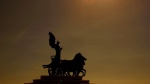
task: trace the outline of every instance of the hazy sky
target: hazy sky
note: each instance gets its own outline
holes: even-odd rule
[[[42,68],[43,64],[50,64],[50,56],[55,54],[55,51],[49,46],[48,41],[49,38],[48,33],[50,31],[53,33],[60,42],[60,43],[63,48],[61,55],[61,59],[72,59],[76,53],[80,52],[88,59],[86,62],[85,69],[87,70],[87,74],[83,79],[89,79],[92,83],[101,84],[150,84],[150,9],[149,0],[0,0],[0,65],[0,84],[21,84],[25,83],[32,82],[33,79],[40,78],[41,75],[48,75],[47,70]]]

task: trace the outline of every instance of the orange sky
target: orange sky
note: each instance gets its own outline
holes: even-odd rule
[[[150,84],[150,38],[149,40],[150,35],[149,30],[150,32],[150,10],[149,12],[150,6],[149,5],[150,1],[146,0],[22,0],[20,1],[16,0],[8,1],[0,0],[0,39],[1,37],[0,46],[1,46],[0,51],[0,84],[22,84],[26,82],[31,82],[33,79],[38,78],[42,75],[48,75],[47,70],[42,68],[43,64],[50,64],[50,56],[55,54],[55,51],[49,46],[48,41],[49,38],[48,33],[50,30],[58,39],[63,49],[61,55],[61,59],[72,59],[76,53],[80,52],[88,59],[86,62],[85,69],[87,70],[87,74],[83,79],[89,79],[92,83],[101,84]]]

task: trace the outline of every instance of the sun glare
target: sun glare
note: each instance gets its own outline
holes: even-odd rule
[[[112,4],[116,4],[121,1],[117,0],[81,0],[83,4],[90,5],[99,3],[100,4],[106,4],[107,5]]]
[[[97,0],[81,0],[86,4],[94,4],[96,1]]]

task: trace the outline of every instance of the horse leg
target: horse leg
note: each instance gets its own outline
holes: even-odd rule
[[[79,76],[80,71],[77,71],[76,74],[76,76]]]
[[[87,70],[83,69],[80,71],[82,72],[82,76],[85,76],[86,75],[86,71]]]
[[[52,75],[52,69],[50,68],[48,68],[48,72],[49,76]]]
[[[67,71],[67,76],[71,76],[69,71]]]
[[[61,68],[58,69],[58,74],[59,76],[63,76],[63,70],[62,72]]]
[[[84,72],[84,77],[86,74],[86,70],[84,69],[83,68]]]
[[[56,68],[52,68],[52,75],[56,75]]]
[[[62,73],[64,73],[61,67],[60,71],[60,75],[63,76],[65,75]]]
[[[74,70],[73,72],[73,76],[76,76],[76,72]]]

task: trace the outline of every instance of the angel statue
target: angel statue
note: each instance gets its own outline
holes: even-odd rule
[[[49,41],[49,45],[53,48],[54,48],[56,52],[55,59],[58,61],[60,61],[60,56],[62,48],[62,47],[59,46],[60,43],[57,39],[57,42],[54,36],[50,31],[49,33],[49,38],[50,36]]]
[[[62,48],[62,47],[59,46],[60,42],[57,40],[56,39],[52,33],[50,31],[49,34],[49,38],[50,36],[49,40],[49,44],[54,50],[55,48],[56,53],[55,56],[51,56],[52,63],[51,61],[51,63],[47,65],[43,65],[44,68],[48,68],[48,71],[49,75],[58,75],[58,71],[60,63],[60,56]]]

